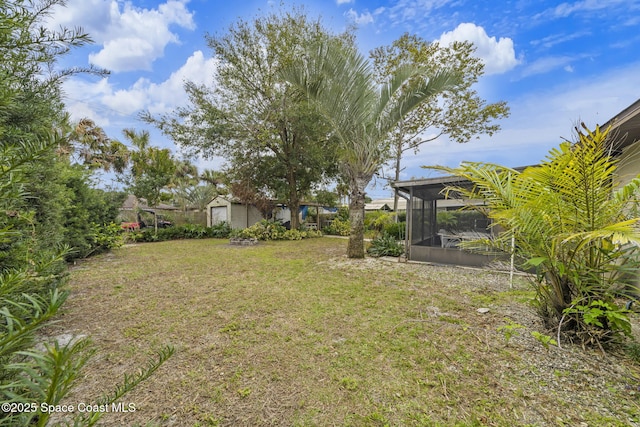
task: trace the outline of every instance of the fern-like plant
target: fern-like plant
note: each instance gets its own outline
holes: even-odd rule
[[[453,193],[467,199],[484,199],[485,206],[469,206],[489,216],[497,230],[502,230],[493,241],[469,242],[466,247],[471,249],[490,246],[508,253],[515,250],[516,259],[525,259],[524,267],[536,269],[535,287],[540,314],[549,326],[557,326],[586,342],[600,342],[621,334],[629,334],[627,314],[615,303],[615,295],[623,276],[637,276],[637,256],[640,243],[639,220],[636,209],[640,175],[620,188],[616,174],[618,160],[610,155],[613,142],[608,137],[609,129],[592,131],[584,126],[575,143],[565,142],[551,151],[546,159],[538,166],[527,168],[522,172],[498,165],[485,163],[464,163],[458,168],[437,168],[466,179],[472,183],[471,187],[449,187],[445,193]],[[593,319],[595,301],[602,314]]]

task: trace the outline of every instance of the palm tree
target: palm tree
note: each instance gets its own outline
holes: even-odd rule
[[[425,70],[414,66],[400,66],[386,83],[380,86],[376,84],[371,64],[353,47],[335,38],[312,44],[299,60],[283,70],[283,77],[310,98],[327,121],[333,136],[339,141],[343,175],[349,186],[349,205],[351,230],[347,252],[349,258],[364,258],[364,217],[365,189],[378,169],[388,156],[388,139],[390,133],[406,114],[431,97],[456,87],[459,80],[453,73],[441,72],[432,76],[427,75]]]

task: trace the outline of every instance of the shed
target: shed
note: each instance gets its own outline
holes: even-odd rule
[[[222,222],[227,222],[235,229],[243,229],[251,226],[263,219],[262,213],[254,205],[241,203],[238,201],[227,197],[217,196],[208,203],[207,208],[207,226],[211,227]]]

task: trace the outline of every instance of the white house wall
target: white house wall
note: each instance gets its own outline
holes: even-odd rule
[[[632,179],[640,174],[640,141],[638,141],[625,148],[620,158],[617,170],[617,177],[619,182],[619,186],[624,186]]]

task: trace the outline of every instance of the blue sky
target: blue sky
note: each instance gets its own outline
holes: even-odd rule
[[[503,130],[492,137],[482,136],[465,144],[452,143],[445,138],[424,145],[418,154],[407,153],[402,179],[430,176],[430,172],[419,166],[439,164],[454,166],[464,160],[497,162],[511,167],[537,163],[564,138],[571,138],[573,126],[581,120],[591,127],[604,123],[640,97],[640,0],[588,0],[561,2],[530,0],[503,1],[451,0],[371,0],[271,1],[143,0],[68,0],[67,7],[57,10],[51,19],[51,25],[81,26],[92,35],[95,44],[81,49],[66,57],[63,64],[82,66],[91,63],[112,71],[109,77],[76,76],[65,82],[66,104],[73,118],[91,117],[113,138],[121,138],[123,128],[147,129],[152,133],[152,144],[178,150],[170,140],[137,119],[139,111],[148,110],[156,114],[167,113],[187,102],[182,87],[185,80],[213,85],[216,60],[204,42],[204,33],[222,34],[239,18],[249,20],[258,15],[294,5],[303,6],[310,17],[320,17],[325,26],[337,32],[353,24],[357,25],[357,43],[364,55],[376,47],[389,44],[405,32],[417,34],[425,39],[445,43],[457,40],[469,40],[477,46],[476,54],[485,62],[485,74],[475,88],[487,102],[506,101],[511,109],[511,116],[499,122]],[[381,181],[369,187],[369,195],[375,198],[386,197],[391,194]],[[197,162],[202,167],[218,167],[221,160]]]

